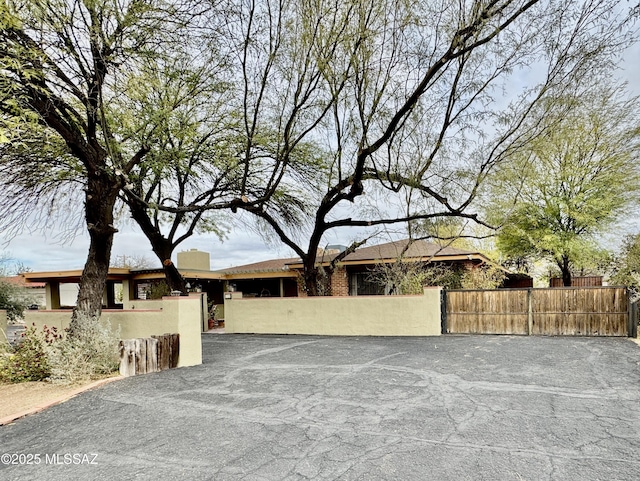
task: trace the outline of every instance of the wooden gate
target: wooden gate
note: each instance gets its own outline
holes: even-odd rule
[[[571,287],[566,288],[530,289],[468,290],[458,290],[446,291],[446,318],[443,324],[443,332],[451,333],[546,335],[601,336],[635,336],[635,323],[632,319],[626,287]]]

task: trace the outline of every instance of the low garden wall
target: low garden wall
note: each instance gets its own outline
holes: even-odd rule
[[[186,297],[165,297],[160,301],[155,301],[155,305],[161,307],[156,309],[110,310],[103,310],[102,317],[110,322],[113,329],[120,329],[120,339],[144,338],[161,335],[168,333],[176,333],[180,335],[180,354],[177,367],[198,365],[202,363],[201,327],[202,323],[202,304],[201,295]],[[37,311],[25,311],[24,318],[27,326],[35,324],[37,328],[41,328],[45,325],[54,326],[60,330],[69,327],[71,315],[71,310],[39,310]]]
[[[243,298],[237,293],[230,299],[225,299],[225,333],[294,334],[360,336],[436,336],[441,334],[441,288],[425,288],[423,295],[409,296],[378,296],[283,298]]]
[[[123,308],[126,310],[132,310],[136,309],[141,310],[153,310],[162,309],[162,299],[149,300],[145,300],[137,299],[132,300],[124,299],[123,302]]]

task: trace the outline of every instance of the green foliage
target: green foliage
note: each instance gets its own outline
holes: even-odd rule
[[[0,280],[0,309],[6,310],[8,319],[14,321],[22,317],[24,311],[29,305],[33,303],[33,300],[28,298],[24,289],[1,279]]]
[[[640,233],[633,235],[627,235],[623,241],[620,254],[614,257],[611,263],[612,274],[610,277],[610,284],[619,285],[625,285],[630,289],[633,300],[638,300],[640,297]]]
[[[22,335],[16,347],[12,348],[3,347],[5,351],[0,358],[0,382],[16,383],[21,382],[36,381],[40,381],[48,378],[51,372],[47,352],[47,344],[55,341],[55,339],[38,330],[33,326],[28,328]]]
[[[624,92],[619,89],[611,89],[580,99],[556,99],[545,113],[543,133],[505,163],[491,181],[491,200],[488,204],[487,214],[495,224],[503,224],[497,239],[497,247],[508,259],[545,258],[554,262],[563,273],[570,275],[570,271],[588,264],[589,259],[602,254],[596,243],[596,235],[606,231],[637,200],[640,184],[640,177],[636,162],[640,147],[640,133],[638,116],[634,107],[639,99],[620,99]]]
[[[168,296],[172,293],[166,281],[162,280],[158,281],[152,283],[147,294],[147,299],[152,300],[160,299],[165,296]]]
[[[52,382],[67,384],[88,380],[103,375],[112,373],[118,369],[119,361],[119,331],[113,332],[109,323],[91,322],[82,322],[79,329],[74,330],[74,337],[65,336],[47,345],[47,359],[50,373],[49,378]]]
[[[14,347],[4,344],[0,350],[0,382],[11,383],[46,380],[58,383],[69,384],[88,380],[117,371],[119,362],[119,332],[112,332],[110,325],[93,322],[82,322],[72,338],[54,328],[45,326],[41,332],[33,326],[28,328]]]

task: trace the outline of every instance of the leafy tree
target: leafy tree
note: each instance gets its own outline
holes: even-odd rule
[[[210,203],[219,200],[223,207],[228,207],[226,195],[235,191],[238,180],[242,175],[241,167],[230,153],[228,145],[233,135],[234,120],[227,122],[228,116],[233,119],[222,100],[226,87],[209,68],[218,63],[212,57],[216,52],[207,44],[198,50],[191,45],[178,56],[169,60],[165,58],[150,59],[131,80],[127,86],[128,98],[116,107],[129,122],[120,127],[124,135],[141,137],[139,142],[146,142],[150,147],[144,161],[138,164],[127,174],[127,183],[120,194],[121,201],[126,205],[130,215],[149,241],[164,270],[169,290],[186,292],[185,282],[171,258],[173,252],[178,245],[198,231],[212,232],[222,237],[225,225],[220,221],[221,216],[203,212],[170,214],[159,212],[158,205],[189,205],[201,196],[200,184],[215,185],[205,197]],[[153,142],[145,141],[147,125],[154,125]],[[193,57],[197,50],[199,63],[193,67]]]
[[[97,3],[79,0],[51,0],[43,2],[7,2],[2,8],[0,109],[5,146],[0,150],[10,194],[5,205],[12,213],[16,198],[37,198],[68,206],[66,184],[81,184],[91,245],[76,309],[92,316],[98,313],[114,228],[113,211],[117,197],[125,201],[165,266],[168,282],[173,284],[170,254],[180,240],[200,226],[214,225],[204,212],[226,209],[249,212],[303,259],[305,287],[310,295],[328,292],[322,285],[334,265],[363,241],[355,242],[325,269],[316,264],[316,253],[328,231],[344,227],[367,227],[424,218],[461,216],[476,219],[468,210],[481,183],[496,163],[535,135],[536,125],[524,122],[534,105],[552,90],[561,91],[577,83],[585,74],[596,75],[610,68],[610,55],[629,41],[616,0],[546,2],[541,0],[464,1],[454,5],[430,2],[409,5],[399,0],[372,3],[362,0],[309,2],[300,0],[207,4],[136,0]],[[539,84],[526,87],[520,96],[498,108],[491,98],[513,72],[542,64],[548,67]],[[392,206],[398,192],[416,191],[413,209],[401,215],[359,210],[355,219],[352,207],[366,192]]]
[[[182,28],[199,13],[196,6],[160,0],[137,0],[96,2],[85,0],[8,1],[0,4],[0,127],[3,143],[0,147],[5,186],[3,205],[6,219],[32,219],[26,209],[38,200],[52,199],[67,212],[75,212],[69,205],[68,192],[78,192],[84,203],[84,224],[89,234],[90,244],[71,325],[72,336],[82,319],[96,319],[100,313],[115,228],[114,210],[119,194],[128,181],[127,177],[146,157],[154,140],[154,132],[162,126],[163,112],[147,116],[144,128],[135,135],[124,135],[121,126],[128,125],[133,111],[124,114],[120,108],[130,92],[126,86],[151,59],[168,58],[172,47],[185,43]],[[64,184],[79,185],[80,189],[68,191]]]
[[[216,52],[203,51],[196,67],[179,59],[169,66],[164,62],[146,65],[140,81],[135,83],[136,95],[144,99],[144,110],[132,118],[132,124],[140,123],[142,128],[127,127],[131,133],[143,129],[146,113],[164,112],[162,122],[144,162],[136,166],[127,176],[128,183],[122,190],[121,197],[132,217],[151,243],[152,249],[162,263],[170,290],[186,292],[185,282],[170,258],[176,247],[196,232],[206,232],[223,238],[230,225],[229,212],[238,210],[238,205],[252,206],[270,199],[271,213],[288,222],[295,217],[291,213],[300,209],[301,202],[294,194],[302,191],[315,169],[314,156],[308,142],[294,142],[294,146],[284,148],[273,143],[273,123],[258,127],[255,120],[245,123],[239,121],[239,112],[245,111],[250,92],[244,92],[224,78],[233,74],[234,63],[229,59],[220,60],[217,54],[221,47],[206,43]],[[294,122],[301,113],[281,111],[277,116],[280,121]],[[238,71],[247,71],[252,65],[236,66]],[[298,86],[304,83],[305,79],[291,79]],[[289,183],[281,182],[286,169]],[[219,69],[212,73],[209,68],[215,64]],[[185,57],[194,52],[183,52]],[[207,33],[213,29],[207,24]]]
[[[11,281],[8,277],[24,272],[28,269],[21,263],[13,262],[8,255],[0,255],[0,309],[6,310],[8,319],[14,321],[22,317],[24,311],[30,305],[36,302],[29,294],[25,288]]]
[[[627,235],[623,240],[620,253],[613,258],[611,265],[610,283],[616,285],[626,285],[631,291],[633,300],[637,300],[640,295],[640,233],[633,235]]]
[[[564,286],[571,285],[572,269],[582,266],[601,252],[596,241],[597,235],[606,232],[622,214],[627,214],[637,199],[639,175],[637,162],[640,151],[640,128],[637,98],[626,98],[621,88],[600,90],[580,98],[566,98],[553,100],[557,110],[543,119],[547,127],[545,133],[503,165],[492,182],[490,209],[495,213],[506,214],[497,239],[498,248],[509,258],[546,258],[555,263],[561,272]]]
[[[61,93],[51,88],[65,108],[79,104],[98,118],[92,121],[94,132],[74,132],[74,137],[91,136],[100,149],[103,174],[110,196],[87,194],[100,205],[90,205],[83,193],[95,169],[86,167],[87,161],[72,150],[67,138],[23,104],[14,112],[5,111],[0,170],[5,174],[4,228],[14,233],[26,226],[66,228],[65,234],[72,235],[79,223],[71,206],[80,205],[83,196],[90,213],[99,207],[112,213],[109,220],[113,227],[115,199],[122,201],[151,244],[164,269],[170,290],[186,291],[184,280],[170,258],[176,247],[196,231],[211,232],[222,237],[227,227],[221,209],[237,209],[238,204],[254,205],[272,196],[271,211],[282,219],[293,219],[290,213],[301,205],[292,193],[301,174],[297,167],[314,158],[308,144],[293,138],[290,148],[276,144],[271,133],[275,122],[293,124],[303,111],[275,113],[268,123],[258,125],[254,119],[241,123],[239,113],[258,109],[266,99],[259,87],[254,95],[251,71],[267,76],[271,67],[261,73],[250,58],[237,57],[238,44],[232,35],[227,43],[222,28],[232,30],[238,25],[226,17],[234,12],[232,5],[185,4],[148,0],[102,5],[79,1],[45,2],[37,13],[45,17],[43,24],[50,34],[42,44],[44,50],[54,52],[52,72],[43,68],[44,81],[64,84]],[[96,105],[84,105],[83,90],[94,84],[91,75],[99,81]],[[99,252],[99,263],[103,271],[111,243],[92,242],[91,253]],[[288,173],[290,191],[278,188],[286,168]],[[292,80],[294,90],[309,82],[303,77]],[[99,310],[98,286],[92,290],[94,308]],[[96,282],[97,276],[86,276],[81,284]],[[245,82],[232,82],[233,75],[245,75]],[[86,54],[83,49],[85,42],[97,44]],[[169,213],[166,209],[180,205],[185,210]],[[106,63],[100,47],[112,52]],[[22,80],[9,76],[7,80],[19,85]],[[252,44],[253,51],[259,52],[263,46]],[[92,71],[104,61],[103,71]],[[33,215],[34,204],[43,209]],[[207,210],[198,209],[201,203],[207,203]],[[29,27],[26,19],[25,35],[30,35]],[[60,72],[66,76],[62,80],[55,78]],[[93,231],[98,224],[87,221]],[[88,266],[96,262],[90,254]],[[88,308],[80,301],[77,309]],[[82,288],[78,300],[86,297]],[[72,60],[65,64],[65,55]]]
[[[27,307],[34,302],[30,299],[29,299],[25,290],[16,285],[1,278],[0,279],[0,309],[6,310],[8,319],[14,321],[20,318]]]

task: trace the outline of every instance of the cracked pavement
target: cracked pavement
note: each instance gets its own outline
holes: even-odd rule
[[[394,480],[640,480],[640,347],[627,339],[495,336],[453,336],[410,338],[218,335],[203,335],[204,365],[124,379],[80,395],[62,404],[0,428],[1,453],[42,454],[40,465],[0,465],[0,479],[41,480],[77,479],[230,480]],[[45,454],[95,454],[95,464],[45,463]]]

